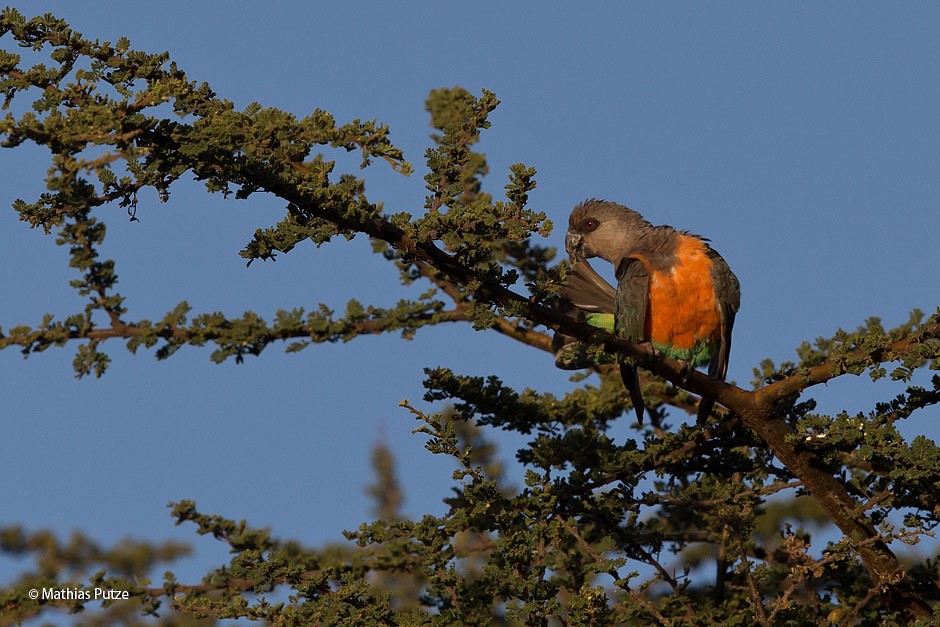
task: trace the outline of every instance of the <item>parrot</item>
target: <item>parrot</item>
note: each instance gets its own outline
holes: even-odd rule
[[[648,342],[661,353],[695,367],[708,363],[708,375],[724,381],[727,373],[734,320],[740,306],[740,283],[727,263],[703,237],[665,225],[655,227],[638,213],[620,204],[594,198],[584,201],[572,210],[565,240],[566,249],[574,264],[566,285],[558,291],[560,309],[620,337],[637,343]],[[566,370],[590,366],[585,345],[557,332],[553,342],[556,366]],[[628,357],[620,360],[620,374],[641,424],[644,410],[636,369]],[[596,256],[613,264],[617,281],[615,289],[593,269],[587,260]],[[713,410],[714,400],[702,397],[698,412],[698,423],[703,424]]]

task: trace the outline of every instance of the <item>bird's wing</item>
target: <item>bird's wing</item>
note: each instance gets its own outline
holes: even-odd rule
[[[732,332],[736,314],[740,305],[740,288],[738,280],[722,257],[712,250],[712,276],[716,298],[718,303],[721,328],[720,344],[716,353],[709,366],[708,375],[725,381],[727,372],[731,346]]]
[[[597,273],[587,260],[581,257],[573,257],[574,264],[567,278],[567,284],[560,288],[558,293],[560,298],[569,302],[583,311],[593,313],[614,313],[617,291],[604,279]]]
[[[615,331],[618,336],[635,342],[645,341],[644,332],[647,313],[650,278],[649,269],[641,259],[627,256],[620,261],[616,273],[618,284],[616,295],[615,320]],[[642,424],[644,406],[636,368],[629,360],[623,360],[620,365],[621,377],[633,403],[638,421]]]
[[[613,331],[613,316],[616,298],[616,290],[596,272],[585,258],[578,256],[572,256],[573,266],[567,278],[567,283],[559,289],[555,306],[558,311],[566,315],[586,322],[609,332]],[[559,368],[567,370],[580,369],[599,365],[598,357],[589,355],[589,345],[561,332],[555,332],[552,342],[552,350],[555,355],[555,365]]]
[[[722,257],[716,252],[709,248],[709,254],[712,260],[712,279],[719,310],[721,333],[718,349],[710,362],[708,370],[708,375],[724,381],[727,373],[731,346],[733,324],[740,305],[740,288],[738,280]],[[698,410],[698,421],[700,425],[705,424],[714,406],[714,400],[702,396]]]
[[[642,259],[634,257],[625,257],[619,263],[616,274],[618,282],[616,293],[615,322],[615,328],[617,336],[636,342],[647,340],[644,336],[649,296],[650,278],[649,269]]]

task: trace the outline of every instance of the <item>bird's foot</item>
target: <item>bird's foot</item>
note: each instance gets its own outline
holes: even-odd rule
[[[679,362],[680,366],[679,375],[679,379],[683,385],[685,384],[693,370],[691,363],[680,359]]]

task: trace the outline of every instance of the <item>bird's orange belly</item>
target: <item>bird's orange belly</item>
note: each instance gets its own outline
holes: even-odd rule
[[[706,252],[705,244],[693,237],[682,236],[676,251],[676,264],[669,272],[653,272],[651,277],[645,333],[651,342],[676,357],[700,364],[708,361],[721,336],[720,317],[711,273],[712,263]]]

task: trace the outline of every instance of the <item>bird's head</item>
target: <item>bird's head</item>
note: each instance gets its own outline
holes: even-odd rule
[[[641,237],[652,228],[652,225],[636,212],[622,205],[597,199],[590,199],[580,204],[572,211],[566,236],[566,249],[569,255],[587,258],[600,257],[615,265],[628,253],[635,248]]]

